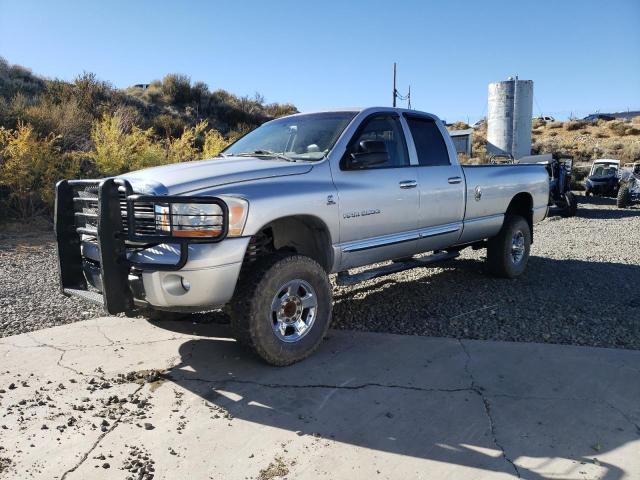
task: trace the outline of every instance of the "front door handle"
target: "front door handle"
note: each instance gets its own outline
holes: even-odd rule
[[[451,184],[458,184],[462,182],[462,178],[457,176],[456,177],[452,177],[448,178],[448,183]]]
[[[417,187],[417,181],[413,180],[406,180],[399,182],[399,184],[401,189],[409,189]]]

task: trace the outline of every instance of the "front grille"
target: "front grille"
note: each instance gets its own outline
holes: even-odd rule
[[[82,184],[74,188],[74,193],[73,202],[76,230],[80,233],[97,236],[98,208],[98,184],[86,186]]]
[[[98,211],[98,184],[94,185],[79,185],[74,187],[74,196],[73,201],[76,226],[76,230],[80,233],[88,235],[97,236]],[[165,234],[165,232],[157,230],[153,203],[145,202],[136,202],[134,205],[135,227],[135,234],[140,235],[148,235]],[[122,218],[123,232],[128,234],[127,205],[124,191],[120,191],[120,207]]]

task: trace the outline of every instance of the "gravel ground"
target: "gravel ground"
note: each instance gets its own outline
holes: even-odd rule
[[[484,267],[484,251],[465,250],[459,259],[435,267],[414,269],[346,288],[335,288],[334,328],[447,337],[557,343],[640,349],[640,209],[617,210],[612,199],[580,198],[578,216],[568,219],[553,216],[536,226],[532,256],[525,276],[515,280],[495,279],[485,274]],[[90,318],[102,314],[98,308],[58,294],[55,249],[50,233],[36,231],[26,234],[3,233],[0,238],[0,337]]]

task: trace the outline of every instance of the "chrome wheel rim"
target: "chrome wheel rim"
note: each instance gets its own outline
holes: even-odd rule
[[[315,321],[318,303],[316,292],[308,282],[300,279],[295,279],[286,283],[279,288],[273,298],[271,306],[271,317],[273,332],[279,340],[288,343],[293,343],[300,340],[309,333]]]
[[[512,240],[511,255],[513,263],[516,264],[520,263],[523,259],[525,255],[525,240],[524,235],[522,231],[518,231],[513,234]]]

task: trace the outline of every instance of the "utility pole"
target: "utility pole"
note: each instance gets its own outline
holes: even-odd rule
[[[393,67],[393,106],[395,109],[396,105],[397,92],[396,85],[396,62],[394,62]]]

